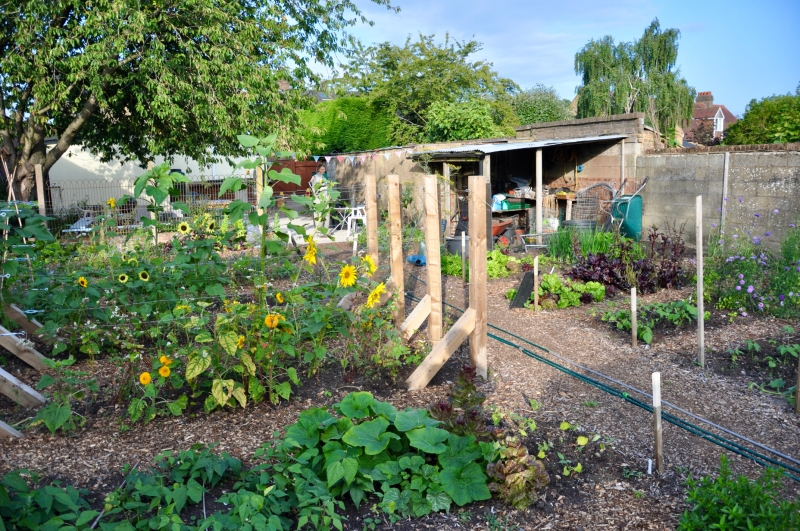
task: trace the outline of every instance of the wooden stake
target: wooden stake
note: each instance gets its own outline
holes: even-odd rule
[[[539,311],[539,297],[538,293],[539,283],[538,273],[539,269],[539,256],[537,255],[534,259],[534,283],[533,287],[534,299],[534,311],[537,312]]]
[[[397,297],[394,318],[395,325],[399,327],[405,321],[405,303],[403,257],[402,246],[402,223],[400,183],[398,175],[387,175],[388,210],[389,224],[390,261],[391,275],[397,288]]]
[[[430,341],[434,344],[442,338],[442,301],[441,278],[440,241],[440,221],[438,205],[438,183],[435,175],[426,175],[425,180],[425,192],[424,203],[426,219],[426,228],[425,232],[428,287],[428,293],[431,298],[431,310],[428,319],[428,332]]]
[[[696,256],[697,278],[697,309],[698,313],[697,317],[698,333],[698,360],[702,368],[705,368],[704,333],[704,306],[703,267],[703,242],[702,211],[702,196],[696,196]]]
[[[470,309],[474,310],[475,320],[475,325],[470,335],[470,359],[472,366],[476,368],[477,374],[484,378],[488,377],[487,344],[487,283],[486,260],[487,222],[486,217],[486,176],[469,176],[470,204],[469,220],[470,248],[470,270],[469,297]]]
[[[39,214],[45,217],[46,213],[46,204],[45,195],[42,166],[39,164],[34,165],[35,175],[35,183],[37,191],[37,198]]]
[[[13,439],[18,438],[24,438],[23,434],[7,424],[1,421],[0,422],[0,435],[4,435],[9,438]]]
[[[444,233],[446,238],[451,236],[451,219],[452,215],[451,196],[450,168],[446,160],[443,164],[443,200],[444,202],[443,211],[445,222],[445,228]]]
[[[486,239],[485,246],[486,250],[490,251],[493,249],[494,239],[492,235],[492,210],[491,199],[492,195],[491,184],[491,155],[485,155],[482,164],[482,174],[485,178],[485,196],[486,202],[484,206],[486,213],[485,221],[487,238]],[[474,231],[470,230],[468,234],[472,235]]]
[[[378,228],[378,213],[377,190],[376,178],[374,174],[367,174],[365,177],[366,184],[365,197],[366,221],[367,231],[367,252],[373,259],[376,265],[379,265]]]
[[[653,399],[654,421],[654,426],[655,446],[654,444],[656,463],[656,468],[659,474],[663,474],[664,470],[664,465],[662,439],[661,399],[661,384],[659,371],[652,373]]]
[[[542,245],[542,235],[541,237],[543,222],[543,203],[544,199],[543,194],[543,174],[542,149],[537,149],[535,156],[535,196],[536,204],[535,208],[536,222],[535,233],[540,235],[536,237],[536,244],[540,246]]]
[[[631,291],[631,322],[632,344],[632,348],[637,348],[638,331],[637,328],[637,309],[636,288],[632,286]]]
[[[465,287],[467,283],[466,276],[467,269],[466,262],[466,235],[462,230],[461,237],[461,247],[462,269],[462,282]]]

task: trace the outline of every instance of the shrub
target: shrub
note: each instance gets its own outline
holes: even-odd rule
[[[773,469],[766,469],[760,478],[754,481],[744,476],[733,477],[728,466],[726,455],[720,457],[720,472],[718,477],[713,479],[707,476],[699,480],[687,479],[688,490],[687,501],[693,508],[684,512],[678,526],[679,531],[707,530],[705,529],[784,531],[800,529],[800,504],[796,501],[779,500],[778,495],[781,473]]]
[[[651,343],[653,336],[653,329],[659,325],[668,324],[677,327],[697,319],[697,307],[686,301],[680,300],[664,303],[657,303],[641,306],[637,311],[637,336],[647,344]],[[619,330],[630,331],[632,327],[631,318],[631,311],[627,309],[616,311],[607,311],[602,317],[603,321],[615,325]],[[704,313],[706,319],[710,318],[710,312]]]

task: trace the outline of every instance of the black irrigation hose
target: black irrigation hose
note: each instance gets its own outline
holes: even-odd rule
[[[786,473],[788,477],[800,483],[800,469],[780,462],[772,458],[759,453],[686,421],[674,415],[662,412],[662,418],[667,421],[701,438],[718,445],[734,453],[751,460],[762,466],[767,467],[771,464],[792,472],[797,475]],[[570,369],[492,333],[487,333],[488,337],[508,346],[515,348],[535,360],[544,363],[573,377],[645,410],[652,414],[654,408],[645,402],[632,397],[627,393]],[[489,324],[490,327],[510,336],[519,337],[494,325]],[[547,349],[522,339],[526,342],[545,352],[550,353]],[[414,301],[420,300],[406,291],[406,297]],[[463,313],[463,309],[447,304],[450,307]]]

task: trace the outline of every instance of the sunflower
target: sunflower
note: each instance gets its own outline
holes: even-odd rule
[[[213,232],[215,229],[215,222],[213,219],[208,223],[207,228],[207,230]]]
[[[316,246],[313,240],[313,236],[309,236],[307,239],[308,245],[306,252],[303,258],[308,264],[312,265],[316,265],[316,257],[317,251]]]
[[[280,314],[270,314],[265,317],[264,322],[268,328],[273,329],[277,327],[280,321],[284,319]]]
[[[143,385],[148,385],[151,381],[151,376],[149,372],[144,372],[140,374],[139,378],[139,382]]]
[[[276,295],[276,299],[279,304],[283,304],[284,302],[284,298],[283,296],[279,291]]]
[[[340,284],[344,287],[348,287],[353,286],[356,282],[356,268],[351,265],[345,265],[341,270],[339,274],[340,280]]]
[[[242,335],[241,337],[240,335],[237,341],[237,348],[241,349],[242,348],[244,347],[245,343],[245,336]]]
[[[163,355],[159,358],[159,362],[167,366],[171,364],[172,362],[173,361],[166,356],[167,355]]]
[[[149,273],[146,271],[140,271],[138,277],[139,275],[139,279],[145,282],[148,282],[150,277]]]
[[[107,204],[112,210],[116,208],[116,202],[115,198],[110,198],[107,200]]]
[[[385,285],[384,283],[379,283],[368,296],[366,304],[367,308],[371,308],[380,301],[380,295],[386,292]]]
[[[169,367],[165,365],[158,369],[159,375],[165,378],[169,376],[171,372]]]
[[[127,262],[128,260],[127,255],[123,253],[121,256],[121,260],[124,262]]]
[[[135,258],[131,258],[128,260],[128,264],[134,267],[138,266],[138,260]]]
[[[121,283],[125,284],[129,279],[128,275],[123,273],[118,276],[118,281]]]
[[[88,282],[86,278],[82,276],[77,280],[78,285],[83,288],[85,288],[88,286]]]
[[[181,222],[178,226],[178,232],[183,235],[187,235],[190,231],[190,227],[188,223],[186,222]]]
[[[377,269],[377,265],[375,263],[373,258],[368,254],[361,258],[362,263],[366,264],[367,268],[367,276],[372,276]]]

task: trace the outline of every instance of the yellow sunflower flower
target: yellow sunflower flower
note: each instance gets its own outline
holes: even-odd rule
[[[165,365],[166,366],[163,366],[158,369],[159,375],[165,378],[169,376],[171,372],[169,367]]]
[[[377,265],[375,263],[373,258],[367,253],[360,261],[367,266],[367,275],[372,276],[377,269]]]
[[[188,223],[186,222],[181,222],[178,226],[178,232],[183,235],[187,235],[190,231],[190,227]]]
[[[284,302],[284,298],[283,296],[279,291],[276,295],[276,299],[279,304],[283,304]]]
[[[88,282],[86,278],[82,276],[77,280],[78,285],[83,288],[85,288],[88,286]]]
[[[237,341],[237,348],[241,349],[242,348],[244,347],[245,343],[245,336],[242,335],[241,337],[240,335]]]
[[[356,282],[356,268],[353,266],[348,264],[343,267],[339,274],[340,280],[340,284],[344,287],[348,287],[353,286]]]
[[[386,292],[385,285],[384,283],[379,283],[368,296],[366,304],[367,308],[373,308],[375,304],[377,304],[380,300],[380,295]]]
[[[128,260],[128,264],[134,267],[138,266],[138,261],[136,258],[132,258]]]
[[[215,226],[215,222],[213,219],[208,223],[207,228],[207,230],[211,232],[212,232],[215,230],[216,224]]]
[[[149,372],[144,372],[140,374],[139,379],[140,383],[143,385],[148,385],[151,381],[151,376]]]
[[[118,281],[123,284],[127,282],[129,279],[128,275],[123,273],[118,276]]]
[[[316,265],[316,259],[317,249],[312,236],[307,237],[308,246],[306,252],[303,258],[308,264],[312,265]]]
[[[172,360],[165,355],[161,355],[158,361],[164,365],[170,365],[172,362]]]
[[[139,275],[139,279],[145,282],[148,282],[150,277],[149,273],[146,271],[140,271],[138,277]]]
[[[273,329],[277,327],[280,321],[284,319],[280,314],[270,314],[265,317],[264,322],[268,328]]]
[[[116,202],[115,198],[110,198],[107,200],[107,204],[112,210],[116,208]]]

